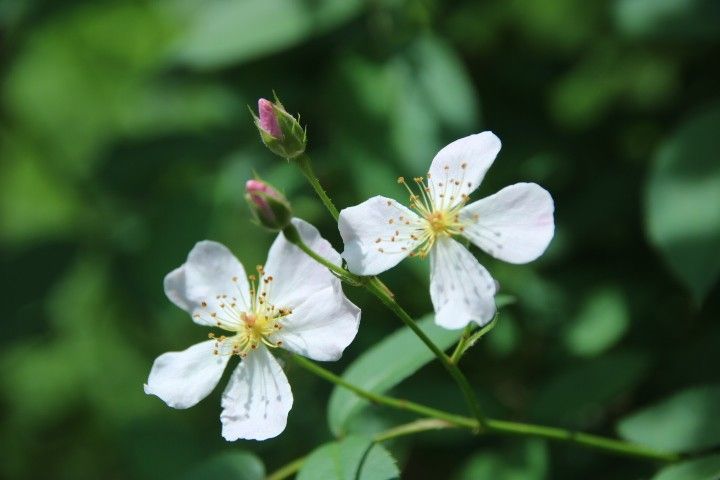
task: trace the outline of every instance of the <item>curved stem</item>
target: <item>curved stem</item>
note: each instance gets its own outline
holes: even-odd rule
[[[373,437],[373,441],[379,443],[403,436],[419,433],[426,431],[450,428],[455,428],[455,426],[447,422],[431,418],[427,418],[417,420],[397,426],[377,434]],[[283,480],[298,472],[302,467],[308,456],[302,456],[290,462],[269,475],[265,480]]]
[[[380,433],[376,434],[373,438],[375,442],[382,442],[401,437],[432,430],[448,429],[453,428],[458,428],[458,425],[452,423],[447,421],[435,418],[422,418],[408,423],[397,426]]]
[[[471,321],[465,328],[453,352],[450,357],[450,361],[456,365],[459,361],[466,348],[467,341],[472,334],[474,327],[473,323]]]
[[[266,480],[283,480],[290,477],[294,474],[298,472],[306,460],[307,456],[303,456],[294,460],[275,471],[266,477]]]
[[[471,412],[477,421],[478,426],[481,430],[485,425],[485,421],[480,408],[478,400],[467,379],[457,366],[451,360],[419,327],[409,314],[388,294],[388,290],[377,277],[371,277],[365,287],[372,293],[410,328],[436,356],[460,388],[467,404]]]
[[[676,453],[660,452],[640,445],[600,436],[553,427],[524,423],[499,420],[483,417],[475,395],[466,378],[456,364],[463,352],[458,347],[450,358],[420,329],[412,318],[394,299],[389,289],[376,277],[362,277],[351,273],[314,252],[301,240],[296,229],[291,226],[284,230],[286,237],[306,253],[332,271],[342,280],[354,285],[363,285],[408,326],[426,345],[437,357],[459,386],[475,419],[460,416],[415,403],[366,391],[346,381],[340,377],[302,357],[294,356],[298,363],[319,376],[350,390],[367,400],[401,410],[411,411],[456,426],[470,429],[475,433],[492,433],[508,435],[531,436],[550,440],[567,442],[615,454],[666,462],[676,462],[682,458]],[[299,167],[335,220],[340,216],[337,209],[320,184],[312,169],[310,158],[305,153],[297,158]],[[462,348],[486,332],[484,328],[470,337],[463,336]],[[397,431],[408,435],[424,429],[402,429]],[[286,476],[271,476],[273,480],[285,478],[299,469],[299,465]]]
[[[421,415],[443,420],[457,426],[468,428],[476,428],[477,424],[474,420],[413,402],[383,395],[371,392],[358,387],[312,361],[304,357],[297,355],[293,355],[293,360],[299,365],[314,374],[322,378],[351,391],[357,395],[371,402],[387,406],[395,409],[409,411]]]
[[[454,364],[458,364],[463,354],[477,342],[477,341],[494,327],[498,318],[498,314],[496,313],[491,322],[475,331],[472,322],[465,329],[460,339],[457,344],[455,349],[450,357],[450,361]]]
[[[342,279],[356,285],[363,285],[372,293],[388,308],[405,323],[436,356],[458,385],[472,414],[477,420],[480,429],[484,427],[484,418],[475,394],[465,376],[444,352],[423,332],[412,318],[394,299],[388,288],[376,277],[361,277],[353,274],[331,262],[315,252],[306,245],[293,225],[289,225],[282,231],[287,240],[296,245],[304,252],[329,269]]]
[[[479,426],[477,420],[447,412],[413,402],[367,391],[349,382],[309,360],[294,354],[294,359],[297,363],[316,375],[351,391],[357,395],[372,402],[400,410],[413,412],[426,417],[431,417],[437,421],[429,424],[438,426],[438,422],[445,422],[448,428],[452,426],[468,429],[478,434],[493,434],[543,438],[552,441],[558,441],[570,443],[597,450],[618,455],[671,463],[682,459],[681,455],[674,453],[659,451],[640,445],[616,439],[554,427],[518,422],[500,420],[489,418],[485,419],[484,430],[478,431]],[[428,429],[417,429],[406,433],[409,434]]]
[[[672,463],[682,459],[680,454],[658,451],[641,445],[601,436],[559,428],[527,423],[506,421],[493,419],[487,419],[487,431],[499,434],[536,437],[556,441],[568,442],[590,448],[620,455]]]
[[[327,268],[343,281],[356,286],[362,285],[367,282],[367,277],[358,276],[335,264],[314,251],[305,244],[294,225],[290,224],[283,229],[283,233],[287,240],[295,245],[308,255],[319,263]]]
[[[339,216],[339,212],[323,188],[313,170],[310,158],[305,152],[294,159],[297,163],[300,169],[319,197],[336,222]]]

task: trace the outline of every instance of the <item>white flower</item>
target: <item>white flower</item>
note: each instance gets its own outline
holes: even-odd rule
[[[496,284],[488,272],[464,246],[452,237],[463,236],[493,257],[512,263],[524,263],[534,260],[544,252],[554,234],[553,201],[548,191],[533,183],[520,183],[507,187],[488,197],[468,204],[468,195],[477,188],[500,150],[500,141],[492,132],[482,132],[453,142],[440,150],[433,160],[427,175],[427,184],[422,177],[413,179],[420,190],[415,194],[402,177],[398,179],[410,192],[410,210],[392,199],[377,196],[340,212],[339,229],[345,245],[344,257],[350,271],[363,275],[375,275],[391,268],[408,256],[430,257],[431,276],[430,293],[436,314],[435,323],[450,329],[462,328],[472,320],[483,326],[494,317]]]
[[[270,249],[266,265],[258,268],[258,277],[251,275],[249,285],[243,266],[224,245],[205,240],[196,244],[184,264],[167,275],[164,282],[166,295],[176,305],[189,312],[196,323],[225,330],[228,335],[216,336],[211,333],[209,340],[196,344],[181,352],[169,352],[159,356],[153,364],[145,389],[146,393],[156,395],[173,408],[189,408],[205,398],[217,385],[231,356],[236,355],[241,358],[222,396],[222,435],[226,440],[249,439],[261,440],[277,436],[284,430],[293,398],[286,376],[271,351],[279,347],[321,361],[337,360],[357,334],[361,311],[345,297],[337,278],[280,234]],[[292,220],[307,246],[339,265],[340,256],[312,225],[298,219]]]

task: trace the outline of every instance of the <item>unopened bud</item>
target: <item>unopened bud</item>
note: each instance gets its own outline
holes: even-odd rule
[[[258,109],[259,119],[258,128],[259,128],[272,137],[281,139],[283,137],[274,109],[273,104],[269,101],[263,98],[258,101]]]
[[[274,102],[261,98],[258,102],[258,115],[253,114],[254,120],[264,144],[274,153],[289,160],[296,157],[304,152],[307,143],[306,132],[299,123],[299,115],[297,119],[288,113],[276,97]]]
[[[267,228],[276,231],[282,230],[289,224],[292,217],[290,206],[285,197],[274,188],[262,181],[253,179],[246,182],[246,198],[253,213],[258,222]]]

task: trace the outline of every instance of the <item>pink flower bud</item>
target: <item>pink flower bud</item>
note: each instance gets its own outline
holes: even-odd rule
[[[275,189],[262,181],[253,179],[246,182],[246,197],[257,220],[264,226],[273,230],[281,230],[288,224],[291,218],[290,206],[284,196]]]
[[[280,139],[283,137],[282,132],[277,117],[274,106],[271,102],[266,99],[262,98],[258,100],[259,123],[259,127],[273,137]]]
[[[251,179],[246,182],[246,192],[251,195],[259,193],[263,193],[280,198],[282,197],[276,190],[267,184],[259,180]]]

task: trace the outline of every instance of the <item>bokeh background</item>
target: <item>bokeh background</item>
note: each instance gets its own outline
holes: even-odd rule
[[[163,296],[162,276],[183,262],[194,242],[207,238],[225,242],[247,266],[261,263],[274,236],[253,225],[243,199],[243,184],[255,172],[284,190],[299,216],[313,223],[341,250],[338,231],[298,171],[263,148],[246,107],[275,90],[291,113],[302,113],[318,175],[340,208],[379,193],[403,199],[395,177],[424,174],[435,151],[453,139],[490,128],[503,140],[503,149],[478,194],[485,195],[516,181],[536,181],[552,192],[556,202],[557,235],[544,258],[528,266],[510,266],[476,253],[516,302],[503,310],[497,326],[462,362],[487,411],[501,417],[561,425],[611,435],[627,415],[684,390],[711,392],[645,427],[657,438],[701,437],[717,426],[720,382],[720,289],[720,3],[710,0],[505,0],[444,2],[433,0],[228,0],[95,1],[2,0],[0,4],[0,280],[3,310],[0,326],[0,478],[114,479],[203,478],[204,463],[222,453],[246,450],[259,455],[269,472],[331,438],[325,410],[331,387],[289,363],[287,369],[296,399],[286,432],[271,441],[226,443],[219,435],[220,387],[196,408],[176,412],[141,390],[154,358],[164,351],[182,349],[207,335]],[[388,445],[409,479],[638,479],[651,477],[656,467],[648,462],[615,458],[571,446],[509,438],[476,438],[457,432],[423,434]],[[461,396],[439,367],[432,364],[394,390],[396,394],[463,413]],[[360,333],[341,363],[328,365],[337,372],[400,324],[363,292],[348,288],[348,295],[365,309]],[[384,275],[400,302],[417,317],[428,312],[427,264],[416,259]],[[366,412],[358,428],[380,430],[402,420],[395,414],[376,407]]]

